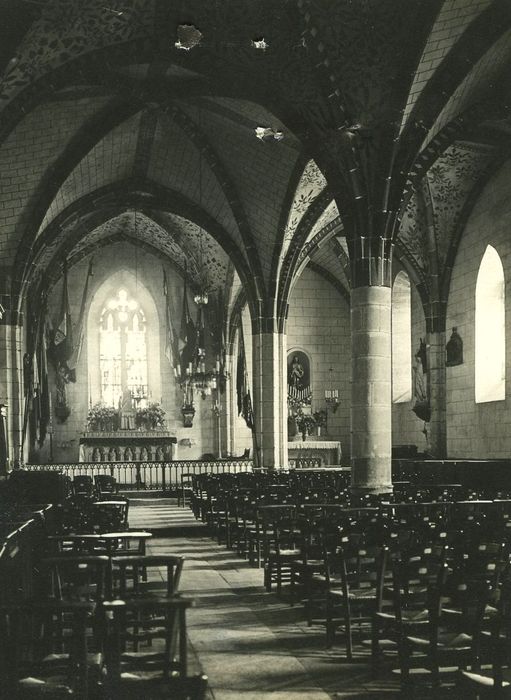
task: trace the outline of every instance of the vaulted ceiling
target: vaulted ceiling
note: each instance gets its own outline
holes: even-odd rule
[[[511,129],[509,70],[511,66],[511,4],[506,0],[220,0],[86,0],[1,0],[0,11],[0,264],[10,288],[0,291],[20,295],[33,280],[54,281],[64,257],[72,264],[102,247],[123,239],[143,246],[172,263],[195,284],[233,301],[233,294],[245,294],[254,313],[270,318],[284,318],[293,281],[308,264],[349,298],[352,241],[359,235],[391,236],[397,256],[420,287],[425,305],[447,291],[450,271],[466,219],[488,179],[509,156]]]

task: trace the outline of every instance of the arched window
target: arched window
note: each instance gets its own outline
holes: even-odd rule
[[[139,399],[138,405],[143,405],[148,393],[146,329],[146,320],[145,315],[138,302],[128,296],[126,290],[121,288],[115,297],[110,298],[101,312],[100,325],[100,372],[101,400],[108,405],[117,406],[124,386],[129,388],[133,397]]]
[[[503,267],[498,252],[488,244],[480,265],[476,284],[475,307],[475,401],[478,403],[505,400],[505,283]]]
[[[395,279],[392,291],[392,399],[394,403],[407,402],[412,399],[412,354],[411,331],[411,290],[409,277],[406,272],[400,270]]]

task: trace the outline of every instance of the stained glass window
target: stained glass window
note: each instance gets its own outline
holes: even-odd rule
[[[101,313],[100,330],[100,377],[102,402],[117,407],[124,385],[129,389],[140,407],[145,405],[148,393],[147,365],[146,317],[138,302],[130,297],[125,289],[120,289],[116,297],[109,300]]]

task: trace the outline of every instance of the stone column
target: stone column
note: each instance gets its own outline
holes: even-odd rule
[[[287,335],[283,333],[279,333],[278,338],[279,338],[278,345],[279,355],[278,359],[279,367],[279,371],[278,375],[280,380],[280,399],[281,403],[279,413],[279,429],[281,437],[280,447],[279,462],[280,466],[284,468],[288,466],[288,428],[287,419],[288,415],[287,392]]]
[[[22,329],[16,324],[11,324],[8,310],[0,322],[0,404],[7,405],[5,422],[8,444],[7,465],[0,465],[4,472],[10,469],[20,458],[24,404],[23,400],[22,371]]]
[[[234,454],[234,417],[236,414],[234,400],[233,383],[233,378],[235,375],[235,368],[232,354],[228,354],[226,357],[225,363],[228,373],[225,385],[225,393],[223,397],[225,416],[225,426],[226,444],[228,453],[232,455]]]
[[[391,455],[392,436],[391,431],[391,290],[389,286],[358,286],[351,290],[351,340],[352,362],[351,391],[351,434],[352,490],[371,493],[384,493],[392,490]]]
[[[445,458],[447,453],[446,430],[446,368],[445,331],[437,331],[427,334],[428,356],[429,397],[431,412],[431,416],[428,428],[428,449],[431,455],[436,458]]]
[[[254,417],[254,448],[258,453],[258,457],[254,456],[254,464],[261,467],[278,468],[284,466],[282,462],[284,434],[282,428],[282,403],[281,390],[282,380],[281,375],[283,370],[280,364],[283,348],[281,334],[274,332],[259,332],[253,334],[252,339],[253,385],[252,398]]]

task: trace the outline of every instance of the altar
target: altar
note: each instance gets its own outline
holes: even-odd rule
[[[177,438],[170,433],[160,430],[117,430],[112,432],[100,431],[88,431],[82,434],[79,443],[79,462],[165,462],[172,461],[175,457]]]
[[[289,466],[300,468],[301,467],[317,467],[340,464],[342,454],[340,442],[331,440],[311,440],[301,441],[288,442],[288,456]]]

